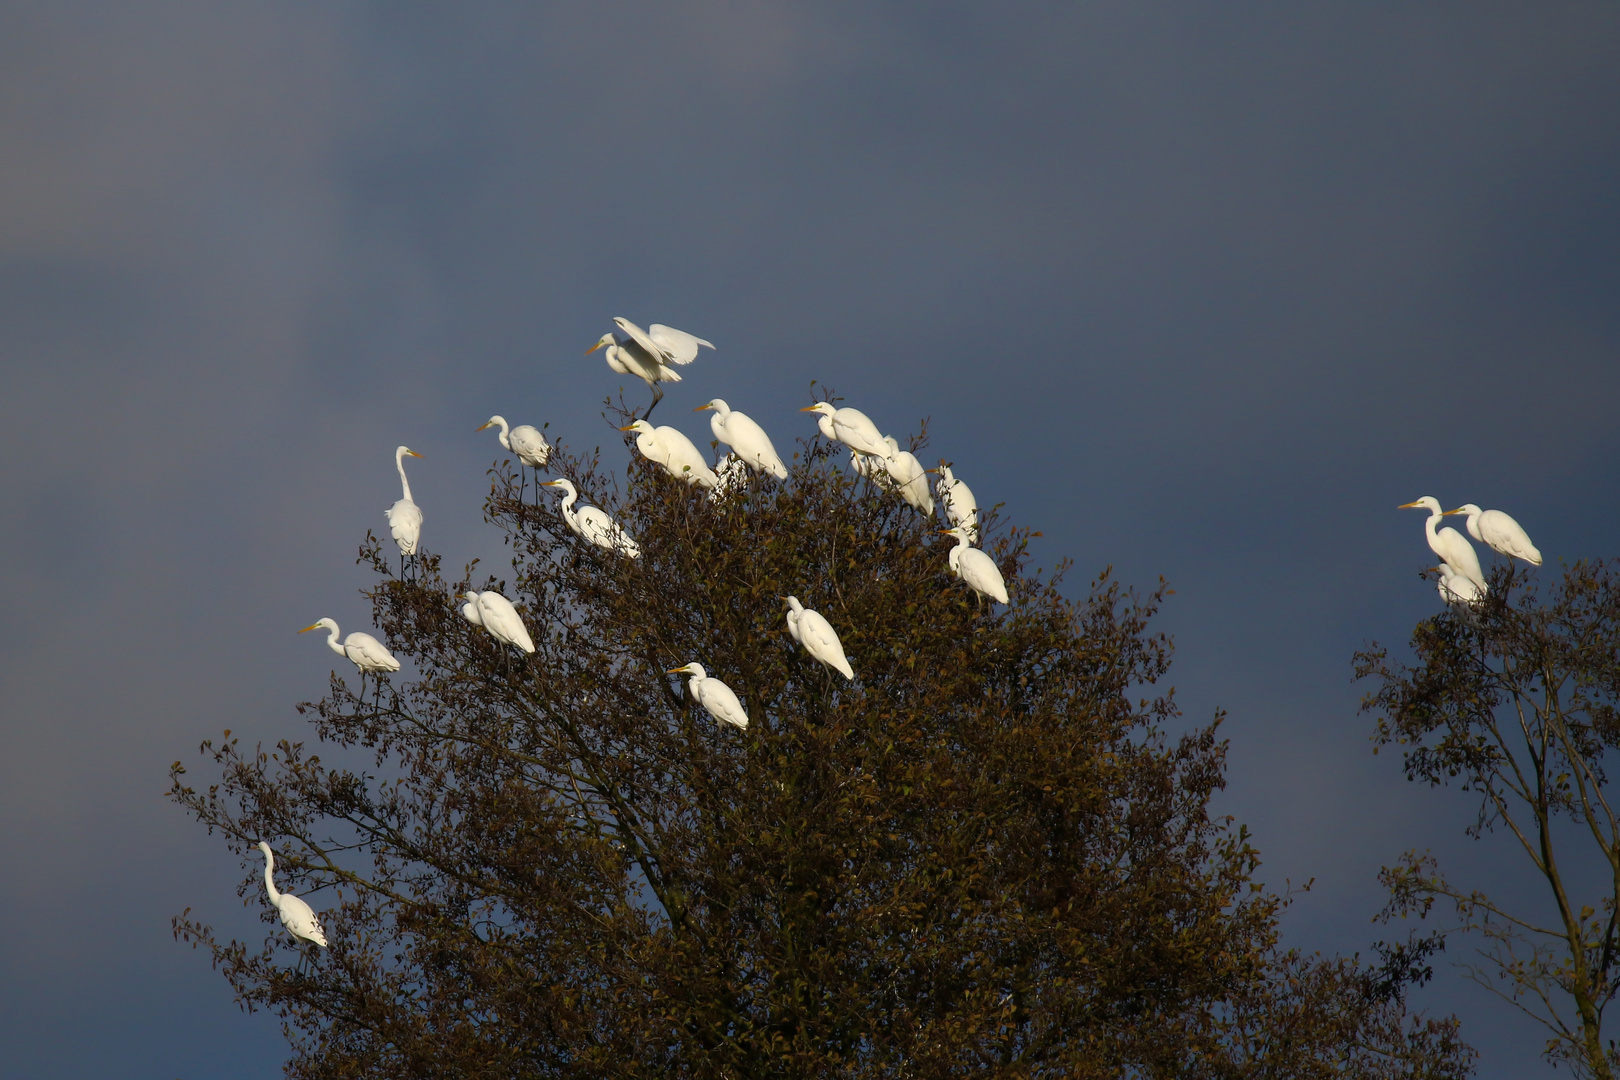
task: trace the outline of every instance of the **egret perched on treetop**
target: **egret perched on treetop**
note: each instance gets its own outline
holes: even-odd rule
[[[883,436],[871,419],[859,410],[847,407],[836,408],[825,400],[799,410],[818,413],[822,419],[817,422],[824,436],[830,433],[830,437],[855,450],[882,458],[887,458],[889,451]]]
[[[1429,569],[1439,574],[1439,592],[1443,602],[1453,606],[1462,605],[1471,605],[1484,597],[1484,591],[1467,577],[1459,573],[1448,563],[1442,562],[1440,566]]]
[[[278,891],[273,880],[274,857],[271,849],[267,843],[260,841],[257,846],[265,858],[264,880],[269,903],[277,909],[282,924],[293,938],[301,942],[310,942],[322,948],[329,947],[325,935],[314,913],[308,904],[297,896]]]
[[[565,492],[559,508],[567,527],[580,537],[597,546],[635,558],[640,556],[639,547],[618,522],[598,507],[587,506],[577,511],[573,509],[579,495],[572,482],[562,477],[540,485],[560,487]]]
[[[1510,515],[1498,510],[1482,510],[1478,505],[1470,503],[1448,512],[1446,515],[1467,514],[1466,525],[1469,534],[1503,556],[1518,558],[1532,565],[1542,565],[1542,556],[1525,531]]]
[[[716,486],[718,479],[700,452],[687,436],[671,426],[654,427],[644,419],[638,419],[618,430],[636,433],[636,446],[646,459],[661,466],[675,478],[710,489]]]
[[[1396,508],[1424,508],[1430,510],[1430,516],[1424,525],[1429,546],[1441,559],[1484,591],[1486,584],[1477,555],[1469,542],[1458,532],[1450,527],[1437,530],[1437,526],[1444,513],[1438,500],[1431,496],[1426,496]]]
[[[658,383],[665,381],[681,381],[681,376],[668,365],[687,365],[696,358],[700,346],[714,349],[712,343],[685,332],[660,324],[652,324],[646,331],[623,317],[614,317],[613,321],[628,338],[620,341],[611,333],[605,334],[587,353],[608,346],[607,359],[610,367],[617,372],[641,378],[655,394],[645,416],[649,415],[664,394]]]
[[[736,456],[758,471],[769,473],[779,479],[787,479],[788,470],[764,430],[751,418],[743,413],[731,410],[724,400],[716,398],[692,411],[714,410],[710,419],[711,430],[717,440],[730,446]]]
[[[816,661],[843,674],[846,679],[853,679],[853,672],[837,634],[827,619],[814,610],[806,609],[795,596],[784,597],[789,609],[786,615],[786,623],[790,634]]]
[[[488,590],[483,592],[468,591],[464,595],[467,602],[461,608],[461,613],[471,623],[481,626],[494,638],[501,643],[514,646],[528,654],[535,653],[535,646],[513,604],[498,592]]]
[[[723,681],[707,676],[704,666],[694,662],[675,669],[670,669],[666,674],[690,673],[689,690],[692,696],[717,721],[744,729],[748,727],[749,719],[736,694]]]
[[[520,476],[522,466],[528,466],[538,471],[548,460],[551,448],[539,430],[530,425],[519,425],[509,429],[507,421],[501,415],[494,415],[476,431],[483,431],[493,426],[499,426],[498,438],[501,445],[516,455],[520,462]]]
[[[967,529],[971,538],[976,540],[978,529],[976,500],[970,488],[962,481],[954,477],[951,467],[943,464],[937,469],[928,471],[939,473],[939,479],[934,489],[942,505],[946,519],[952,527],[961,526]]]
[[[721,458],[714,468],[718,483],[709,493],[709,501],[718,501],[747,486],[749,467],[734,453],[728,453]]]
[[[1004,604],[1010,603],[1001,572],[989,555],[971,545],[969,534],[966,528],[959,526],[946,530],[941,530],[941,534],[954,536],[958,542],[949,555],[949,568],[978,594]]]
[[[403,456],[421,457],[421,455],[402,445],[396,448],[396,465],[402,484],[403,497],[394,503],[385,513],[393,537],[401,554],[401,576],[404,576],[405,559],[409,555],[414,560],[418,545],[423,514],[413,500],[403,465]]]
[[[934,499],[927,482],[926,472],[914,454],[907,450],[901,450],[893,437],[884,437],[890,452],[884,460],[885,469],[895,489],[909,505],[927,515],[933,514]]]
[[[339,625],[331,618],[322,618],[317,622],[297,632],[301,633],[324,628],[330,632],[327,643],[331,650],[353,662],[362,675],[367,673],[394,672],[400,670],[400,664],[384,645],[368,633],[360,632],[350,633],[340,645],[338,638],[340,633]]]

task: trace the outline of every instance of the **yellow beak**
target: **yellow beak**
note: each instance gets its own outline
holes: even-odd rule
[[[634,430],[635,424],[631,424],[617,429],[623,432]]]
[[[705,404],[694,408],[692,411],[702,411],[707,410],[712,408],[712,404]]]
[[[309,632],[307,631],[315,630],[320,628],[320,624],[318,623],[301,629],[298,633]]]
[[[607,341],[599,341],[589,349],[587,351],[584,355],[588,355],[607,344]]]
[[[1443,516],[1449,516],[1463,513],[1466,511],[1462,508],[1444,512]]]
[[[418,458],[422,457],[422,455],[414,451],[408,450],[406,452],[407,456],[417,457]]]
[[[803,407],[798,411],[818,411],[815,405],[808,407]]]
[[[1422,505],[1420,502],[1408,502],[1410,503],[1398,505],[1397,509],[1412,508],[1416,508]]]
[[[492,426],[491,424],[485,423],[475,430],[475,432],[480,432]]]

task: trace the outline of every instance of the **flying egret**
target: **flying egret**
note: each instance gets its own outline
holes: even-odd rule
[[[668,670],[666,674],[686,673],[691,676],[688,684],[690,695],[717,721],[746,730],[749,720],[736,694],[724,683],[707,675],[703,665],[694,662],[675,669]]]
[[[715,348],[710,342],[674,328],[654,323],[646,331],[623,317],[614,317],[613,321],[626,336],[626,340],[620,340],[611,333],[605,334],[586,354],[607,346],[607,363],[616,372],[641,378],[655,394],[644,417],[648,417],[664,394],[658,383],[681,381],[681,376],[670,365],[686,365],[696,358],[700,346]]]
[[[640,548],[617,521],[598,507],[586,506],[576,512],[573,508],[579,494],[571,481],[560,478],[540,485],[560,487],[564,493],[559,509],[569,529],[582,538],[597,546],[635,558],[640,556]]]
[[[401,554],[401,576],[403,579],[405,559],[408,555],[414,563],[418,545],[423,514],[413,500],[403,465],[404,456],[421,457],[421,455],[402,445],[396,448],[395,461],[402,485],[403,496],[386,511],[385,516],[389,524],[393,538]]]
[[[972,546],[968,530],[960,525],[947,530],[941,530],[941,534],[954,536],[958,542],[949,555],[949,568],[979,595],[1007,605],[1009,600],[1002,574],[992,558],[984,552]]]
[[[837,408],[827,402],[823,401],[799,410],[819,413],[818,427],[823,433],[838,441],[855,450],[882,458],[887,458],[889,451],[883,436],[874,423],[862,411],[847,407]]]
[[[709,493],[709,500],[718,501],[747,486],[748,478],[748,466],[735,453],[728,453],[721,458],[714,468],[718,483]]]
[[[1482,510],[1478,505],[1470,503],[1448,512],[1447,515],[1467,514],[1466,527],[1470,535],[1503,556],[1516,557],[1532,565],[1540,566],[1543,560],[1539,551],[1530,540],[1526,532],[1510,515],[1498,510]]]
[[[736,456],[758,471],[770,473],[779,479],[787,479],[788,471],[765,431],[751,418],[745,414],[731,409],[723,399],[716,398],[692,411],[714,410],[710,418],[711,430],[717,440],[730,446]]]
[[[265,857],[264,880],[269,903],[278,911],[281,923],[294,939],[301,942],[310,942],[321,948],[328,948],[326,937],[314,912],[306,902],[295,895],[279,892],[273,881],[274,858],[272,850],[266,842],[260,841],[257,846]]]
[[[702,454],[687,436],[671,426],[654,427],[644,419],[638,419],[618,430],[636,433],[636,445],[643,456],[653,463],[662,466],[672,477],[712,490],[717,485],[718,479],[706,462]]]
[[[327,644],[331,650],[353,662],[361,674],[399,671],[400,664],[384,645],[370,634],[358,631],[350,634],[339,644],[339,625],[330,618],[323,618],[297,632],[301,633],[325,628],[329,633]]]
[[[947,520],[952,527],[961,526],[967,529],[971,538],[976,540],[978,532],[976,499],[968,485],[953,476],[952,467],[942,464],[939,468],[931,471],[940,474],[935,489]]]
[[[522,466],[529,466],[537,471],[547,464],[551,448],[540,431],[531,425],[520,425],[510,428],[504,417],[496,414],[476,431],[483,431],[493,426],[499,426],[498,438],[501,445],[516,455],[520,462],[520,477]]]
[[[918,459],[909,451],[900,449],[896,440],[886,436],[885,440],[890,452],[884,459],[884,467],[895,489],[905,502],[926,515],[931,515],[934,508],[934,499],[928,485],[926,472]]]
[[[483,627],[491,636],[503,644],[515,646],[525,653],[534,654],[535,646],[520,617],[512,603],[499,593],[491,590],[482,592],[469,591],[464,594],[467,603],[462,605],[461,612],[468,621]]]
[[[790,634],[816,661],[843,674],[846,679],[853,679],[853,672],[837,634],[826,618],[814,610],[805,608],[796,596],[784,597],[789,609],[786,615],[786,622]]]
[[[1396,508],[1424,508],[1431,512],[1424,526],[1428,542],[1433,552],[1484,591],[1486,584],[1477,555],[1468,540],[1455,530],[1449,527],[1437,530],[1437,526],[1444,513],[1438,500],[1431,496],[1426,496]]]

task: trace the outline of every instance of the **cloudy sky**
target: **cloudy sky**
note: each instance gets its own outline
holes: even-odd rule
[[[266,741],[303,732],[292,703],[321,694],[333,657],[297,629],[324,615],[361,628],[355,546],[397,494],[392,447],[408,442],[430,545],[453,565],[502,552],[478,514],[495,441],[471,431],[494,411],[617,455],[599,404],[620,382],[586,349],[617,315],[678,325],[715,341],[659,415],[706,436],[689,407],[720,394],[788,444],[814,427],[797,411],[817,378],[899,433],[930,417],[934,443],[980,496],[1044,533],[1038,555],[1177,590],[1161,622],[1180,647],[1174,681],[1191,723],[1230,710],[1231,782],[1220,806],[1252,826],[1270,884],[1316,879],[1287,921],[1288,940],[1307,949],[1362,951],[1378,936],[1376,870],[1408,848],[1436,848],[1469,880],[1512,892],[1524,874],[1505,847],[1461,840],[1466,796],[1411,788],[1392,755],[1373,756],[1349,654],[1368,639],[1397,643],[1436,604],[1418,512],[1393,509],[1424,494],[1509,509],[1551,559],[1620,554],[1620,12],[1612,4],[1468,5],[967,5],[594,4],[9,4],[0,9],[0,734],[0,1072],[23,1077],[278,1077],[284,1042],[273,1018],[240,1014],[206,959],[170,940],[169,917],[190,905],[226,932],[259,932],[234,892],[244,867],[163,799],[166,767],[225,726]],[[1462,1013],[1488,1079],[1540,1075],[1538,1031],[1445,968],[1420,1004]]]

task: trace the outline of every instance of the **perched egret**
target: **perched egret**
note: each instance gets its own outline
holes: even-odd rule
[[[972,546],[969,532],[965,527],[957,526],[947,530],[941,530],[941,534],[954,536],[958,542],[949,555],[949,568],[978,594],[1004,604],[1010,603],[1002,574],[992,558],[984,552]]]
[[[269,903],[278,910],[281,923],[293,938],[301,942],[310,942],[321,948],[329,947],[325,935],[314,912],[305,901],[294,895],[280,892],[276,887],[273,880],[274,858],[272,850],[267,843],[260,841],[257,846],[265,857],[264,880]]]
[[[503,644],[515,646],[527,654],[533,654],[536,648],[520,617],[511,602],[496,591],[470,592],[463,594],[467,602],[462,605],[461,612],[468,621],[483,627],[491,636]]]
[[[1447,515],[1467,514],[1466,527],[1470,535],[1503,556],[1516,557],[1532,565],[1540,566],[1543,560],[1539,551],[1530,540],[1526,532],[1510,515],[1498,510],[1483,510],[1477,505],[1471,503],[1447,512]]]
[[[324,628],[330,632],[327,643],[331,650],[353,662],[362,675],[369,673],[394,672],[400,670],[400,664],[384,645],[374,637],[364,632],[352,632],[339,644],[339,625],[331,618],[322,618],[316,623],[302,629],[299,633],[307,632]]]
[[[698,407],[693,411],[713,410],[715,414],[710,417],[711,430],[717,440],[730,446],[734,455],[758,471],[769,473],[779,479],[787,479],[788,471],[765,431],[754,420],[743,413],[731,410],[724,400],[716,398]]]
[[[547,464],[551,448],[540,431],[531,425],[520,425],[510,428],[503,416],[494,415],[476,431],[483,431],[493,426],[499,426],[498,438],[501,445],[516,455],[520,462],[520,477],[522,466],[529,466],[537,471]]]
[[[853,679],[853,672],[836,632],[826,618],[814,610],[804,608],[798,598],[789,596],[784,598],[789,609],[786,615],[786,623],[790,634],[816,661],[843,674],[846,679]]]
[[[1443,602],[1453,606],[1462,605],[1471,605],[1483,598],[1485,592],[1466,576],[1459,573],[1448,563],[1443,562],[1440,566],[1429,569],[1439,574],[1438,590]]]
[[[1425,527],[1428,544],[1439,557],[1478,586],[1482,591],[1486,589],[1486,583],[1476,554],[1472,546],[1462,534],[1451,528],[1436,529],[1444,513],[1438,500],[1431,496],[1425,496],[1396,508],[1423,508],[1431,511]]]
[[[691,695],[716,721],[746,729],[749,722],[748,717],[736,694],[725,684],[719,680],[708,676],[703,666],[694,662],[675,669],[670,669],[666,674],[688,673],[691,677],[688,684]]]
[[[643,456],[653,463],[661,466],[675,478],[712,490],[719,481],[702,454],[687,436],[671,426],[654,427],[644,419],[638,419],[618,430],[636,433],[636,445]]]
[[[709,492],[709,500],[716,501],[723,499],[729,495],[746,487],[748,480],[748,466],[735,453],[729,453],[720,459],[714,469],[717,479],[717,485]]]
[[[700,346],[714,349],[712,343],[685,332],[660,324],[652,324],[646,331],[623,317],[614,317],[613,321],[628,338],[620,341],[611,332],[603,336],[587,353],[606,347],[609,366],[617,372],[641,378],[654,393],[653,400],[644,416],[648,417],[664,394],[658,383],[681,381],[681,377],[670,365],[690,364],[697,356]]]
[[[893,437],[884,437],[890,451],[884,460],[884,467],[895,489],[904,501],[926,515],[931,515],[934,508],[934,499],[928,485],[926,472],[918,459],[909,451],[901,450]]]
[[[401,555],[401,574],[403,578],[405,560],[408,556],[415,560],[423,517],[421,510],[413,500],[403,465],[404,456],[421,457],[421,455],[402,445],[396,448],[396,466],[401,480],[403,496],[387,510],[385,515]]]
[[[851,450],[850,455],[851,470],[856,474],[871,481],[886,490],[892,489],[893,483],[886,467],[886,459]]]
[[[976,500],[970,488],[963,482],[955,478],[950,467],[942,464],[937,470],[929,470],[940,474],[934,490],[942,505],[946,519],[952,527],[960,526],[967,529],[971,538],[976,540],[978,531]]]
[[[827,402],[823,401],[799,410],[819,414],[818,426],[823,434],[855,450],[882,458],[887,458],[889,451],[883,436],[874,423],[862,412],[850,407],[837,408]]]
[[[571,481],[562,478],[545,482],[542,486],[558,486],[565,493],[559,508],[566,524],[575,534],[597,546],[635,558],[640,556],[640,548],[617,521],[598,507],[587,506],[577,511],[573,509],[579,494]]]

